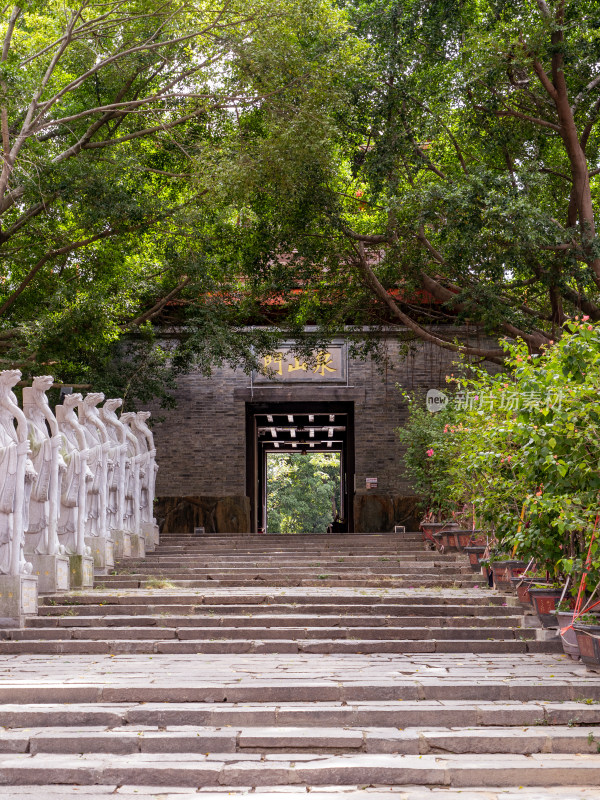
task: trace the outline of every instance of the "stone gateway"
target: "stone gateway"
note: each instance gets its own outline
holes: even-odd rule
[[[325,450],[342,452],[345,529],[356,532],[391,532],[397,524],[414,530],[417,526],[416,498],[402,467],[402,448],[395,434],[408,414],[399,388],[424,391],[446,386],[446,376],[453,371],[454,354],[422,341],[407,346],[395,335],[385,339],[387,363],[351,358],[344,340],[338,340],[308,363],[296,358],[287,345],[263,360],[266,373],[250,375],[227,367],[215,369],[209,378],[193,372],[181,378],[176,389],[177,408],[166,413],[155,408],[153,412],[164,420],[153,427],[161,470],[157,477],[157,518],[165,533],[204,527],[207,532],[244,533],[261,531],[265,487],[262,478],[263,452],[278,445],[283,449],[318,447],[319,434]],[[309,430],[324,420],[320,434]],[[456,335],[456,327],[443,332],[450,337]],[[328,437],[329,417],[335,432]],[[468,331],[459,328],[462,338],[468,339]]]

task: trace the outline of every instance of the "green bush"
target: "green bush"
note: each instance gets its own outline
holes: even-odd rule
[[[427,410],[424,397],[417,394],[403,393],[408,403],[408,419],[406,424],[395,431],[399,439],[406,448],[404,458],[405,471],[421,501],[421,509],[428,517],[438,520],[444,520],[458,512],[462,508],[461,498],[452,493],[453,483],[451,468],[459,453],[457,449],[457,436],[451,432],[458,426],[455,409],[451,403],[439,412],[433,413]]]
[[[548,570],[557,577],[581,574],[591,544],[591,566],[587,588],[597,585],[600,575],[600,551],[595,533],[600,481],[600,326],[591,324],[584,318],[567,323],[562,339],[539,355],[530,355],[525,344],[504,343],[507,354],[507,372],[496,376],[481,372],[475,378],[458,380],[459,393],[455,411],[460,422],[456,434],[462,456],[449,465],[453,496],[473,500],[479,519],[494,527],[499,543],[525,560],[535,559],[538,569]]]

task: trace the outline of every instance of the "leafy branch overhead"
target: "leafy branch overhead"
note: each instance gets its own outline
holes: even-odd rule
[[[2,140],[2,166],[0,178],[0,362],[18,364],[27,372],[50,365],[63,378],[91,379],[104,372],[113,345],[127,332],[143,327],[140,340],[153,336],[148,325],[167,305],[183,295],[197,301],[240,280],[231,259],[230,242],[235,233],[227,203],[223,202],[222,160],[231,155],[240,115],[301,84],[311,70],[301,40],[313,14],[306,5],[277,0],[220,0],[216,2],[161,0],[24,1],[4,10],[0,26],[0,117]],[[250,64],[260,68],[262,81],[252,80]],[[281,68],[285,47],[291,56],[287,71]],[[147,352],[160,356],[153,344]],[[228,309],[221,309],[224,325]]]
[[[361,70],[346,74],[347,106],[334,112],[338,133],[330,149],[336,168],[308,170],[293,196],[271,185],[272,215],[271,243],[292,240],[299,264],[315,263],[314,272],[302,271],[303,285],[313,287],[313,303],[296,302],[291,324],[312,319],[331,326],[347,322],[397,325],[444,348],[503,364],[503,351],[486,343],[461,343],[432,329],[431,322],[469,322],[482,334],[503,335],[522,340],[535,353],[560,336],[563,321],[579,311],[600,320],[600,246],[597,234],[599,176],[600,54],[600,7],[586,0],[487,2],[348,0],[343,5],[361,47]],[[256,205],[265,208],[263,195]]]

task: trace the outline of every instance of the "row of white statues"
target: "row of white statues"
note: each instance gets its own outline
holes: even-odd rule
[[[126,412],[117,417],[116,410],[123,404],[121,399],[108,399],[100,409],[103,393],[68,394],[52,413],[46,394],[54,382],[51,376],[35,377],[32,386],[23,389],[23,409],[19,407],[13,388],[22,378],[19,370],[0,370],[0,575],[26,575],[32,571],[26,554],[57,555],[86,555],[90,553],[89,540],[109,538],[117,531],[139,535],[155,524],[153,510],[156,464],[153,436],[146,423],[150,412]]]

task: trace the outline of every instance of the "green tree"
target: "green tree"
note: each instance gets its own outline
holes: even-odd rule
[[[346,72],[347,107],[331,107],[330,164],[315,160],[294,173],[294,193],[272,183],[253,202],[263,215],[251,234],[254,251],[257,238],[265,244],[260,275],[265,292],[275,284],[288,294],[288,324],[293,331],[310,321],[331,332],[343,324],[397,324],[414,336],[445,348],[503,364],[505,354],[498,346],[472,341],[464,345],[428,328],[429,321],[469,321],[485,332],[519,338],[535,353],[561,334],[563,321],[581,309],[593,319],[600,319],[600,244],[597,234],[599,177],[600,55],[600,6],[590,0],[430,0],[347,0],[342,4],[362,45],[360,70]],[[295,270],[283,270],[265,255],[280,246],[295,252]]]
[[[288,454],[269,454],[267,462],[267,517],[268,533],[292,534],[297,533],[325,533],[340,508],[340,454],[317,453],[304,455],[290,453]]]
[[[338,11],[326,1],[258,0],[106,0],[25,0],[3,10],[0,20],[0,117],[2,156],[0,180],[0,366],[20,366],[26,374],[51,371],[65,381],[87,382],[132,397],[159,393],[176,371],[197,360],[203,369],[224,359],[247,365],[272,339],[241,330],[255,310],[250,299],[242,299],[238,241],[243,221],[241,204],[227,186],[250,169],[238,145],[271,103],[310,105],[310,96],[328,91],[324,61],[334,62],[343,25]],[[178,335],[159,343],[152,323],[178,326]],[[278,162],[276,142],[263,149],[263,157]]]

